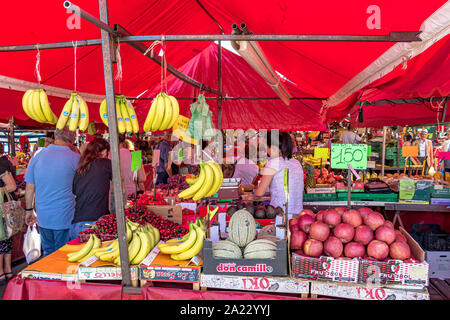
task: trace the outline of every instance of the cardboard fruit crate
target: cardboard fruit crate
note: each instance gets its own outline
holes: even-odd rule
[[[397,202],[398,200],[398,194],[396,193],[385,193],[387,194],[379,193],[352,193],[351,196],[352,201],[369,201],[390,202]],[[346,201],[347,199],[347,194],[345,193],[338,193],[337,196],[337,201]]]
[[[176,223],[180,225],[184,224],[183,223],[182,208],[183,207],[174,205],[175,206],[164,205],[162,206],[157,205],[153,206],[147,206],[147,209],[155,214],[160,216],[165,219]]]
[[[425,259],[425,253],[418,243],[416,242],[406,230],[401,227],[398,229],[405,237],[411,249],[411,255],[420,262],[416,263],[412,262],[406,262],[399,260],[394,260],[376,261],[361,259],[360,264],[359,276],[358,283],[365,284],[385,284],[393,286],[391,287],[406,288],[410,287],[422,288],[428,286],[429,274],[429,265]]]
[[[202,274],[217,275],[253,276],[288,276],[288,258],[287,241],[283,240],[277,241],[277,251],[276,258],[272,259],[217,259],[213,257],[212,240],[204,240],[203,249],[203,269]]]
[[[431,197],[436,198],[450,198],[450,188],[449,186],[439,185],[432,185],[431,193]]]
[[[313,194],[305,193],[307,194],[303,194],[303,200],[304,202],[331,201],[336,201],[337,199],[337,194],[335,193],[311,193]]]

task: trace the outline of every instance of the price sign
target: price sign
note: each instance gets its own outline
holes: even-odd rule
[[[450,152],[440,152],[438,156],[439,161],[444,160],[450,160]]]
[[[131,171],[133,171],[141,169],[142,157],[142,152],[143,151],[139,150],[131,153]]]
[[[367,162],[368,146],[364,144],[332,144],[331,149],[331,167],[334,169],[348,169],[350,164],[354,169],[362,170],[367,168]]]
[[[314,151],[314,158],[330,159],[329,158],[329,149],[327,148],[315,148]]]
[[[413,157],[417,157],[418,155],[418,150],[419,152],[418,146],[406,146],[402,147],[402,156],[406,158],[406,157],[410,156]]]

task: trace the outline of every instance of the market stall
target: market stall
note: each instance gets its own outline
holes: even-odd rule
[[[423,49],[413,52],[418,55],[440,39],[445,19],[439,17],[437,26],[420,37],[417,32],[390,32],[398,29],[418,30],[424,21],[437,22],[433,12],[446,13],[450,8],[441,1],[430,1],[419,13],[413,5],[384,3],[390,10],[382,34],[350,22],[362,6],[349,6],[338,11],[348,17],[333,35],[289,35],[302,13],[309,31],[324,31],[322,23],[292,0],[287,11],[273,4],[260,8],[257,16],[246,4],[211,2],[173,2],[162,10],[167,3],[156,2],[141,13],[138,4],[122,7],[111,6],[111,25],[106,2],[99,1],[99,20],[92,5],[82,1],[80,7],[65,0],[64,7],[75,21],[87,26],[56,30],[49,24],[43,25],[43,37],[30,39],[40,44],[16,45],[15,35],[9,33],[0,52],[16,52],[12,59],[27,61],[19,75],[10,62],[4,63],[3,94],[15,105],[23,105],[15,114],[21,121],[29,117],[56,127],[69,125],[70,130],[86,131],[91,121],[107,125],[109,136],[116,212],[101,218],[65,246],[25,268],[8,286],[6,299],[38,299],[32,292],[52,287],[46,297],[76,299],[129,299],[170,299],[177,291],[179,299],[301,299],[323,297],[371,300],[427,300],[431,266],[419,241],[409,232],[377,211],[399,211],[409,209],[401,200],[431,203],[431,182],[425,192],[415,186],[403,197],[402,181],[398,181],[397,192],[393,191],[384,174],[386,146],[383,142],[382,175],[368,178],[369,146],[323,142],[317,155],[314,147],[295,156],[305,165],[302,212],[288,212],[289,175],[285,173],[285,208],[271,206],[268,195],[255,199],[236,179],[225,177],[220,157],[215,158],[202,149],[188,124],[195,111],[213,129],[275,129],[326,132],[331,121],[344,119],[353,104],[354,95],[363,85],[356,75],[370,63],[378,63],[379,56],[402,43],[427,42]],[[188,140],[200,150],[199,174],[173,176],[167,185],[154,186],[149,176],[147,186],[152,188],[124,207],[117,133],[159,132],[178,129],[192,133]],[[360,225],[369,228],[372,238],[363,244],[336,229],[344,224],[354,232]],[[263,56],[249,58],[243,47],[258,40],[272,64]],[[31,78],[26,70],[37,70],[38,83],[16,82],[13,77]],[[222,49],[222,40],[240,48],[240,56]],[[394,12],[400,8],[413,12],[408,20],[398,19]],[[261,23],[261,18],[275,13],[279,21],[272,25]],[[150,13],[159,11],[174,12],[170,20]],[[368,77],[373,82],[386,73],[372,71]],[[206,100],[208,107],[204,114],[194,108]],[[158,157],[153,157],[153,164],[145,170],[153,176]],[[449,204],[436,204],[436,211],[448,212]],[[330,43],[327,52],[334,52],[333,60],[325,54],[323,43]],[[355,46],[355,41],[372,43],[370,48]],[[39,69],[50,75],[41,83]],[[335,4],[330,1],[329,15],[335,15]],[[67,16],[56,15],[61,23],[67,24]],[[381,272],[381,276],[372,277],[373,268]],[[101,39],[86,39],[97,35],[101,29]],[[56,54],[51,49],[59,49],[68,54]],[[335,247],[327,243],[332,233]],[[134,37],[131,32],[152,34]],[[353,155],[351,161],[344,158],[348,151]],[[309,10],[317,10],[316,4],[308,4]],[[448,189],[441,188],[436,194],[443,195]],[[51,107],[38,99],[51,100]],[[85,82],[75,81],[81,73]],[[354,85],[351,90],[347,89],[349,79]],[[246,21],[238,26],[237,17]],[[53,62],[45,65],[44,56]],[[54,9],[43,14],[53,16]],[[342,154],[337,163],[335,154]],[[431,51],[438,57],[443,53]]]

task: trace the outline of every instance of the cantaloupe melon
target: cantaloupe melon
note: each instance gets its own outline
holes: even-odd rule
[[[213,254],[214,258],[218,259],[225,258],[238,259],[242,258],[242,252],[241,248],[234,243],[228,240],[222,240],[220,241],[215,242],[212,244]]]
[[[244,209],[235,212],[230,219],[228,231],[229,235],[228,241],[229,240],[233,242],[240,247],[244,247],[248,244],[255,239],[257,232],[255,219],[253,217],[249,212]]]
[[[244,252],[244,259],[272,259],[276,258],[276,254],[277,246],[275,242],[269,240],[263,239],[259,239],[251,242],[245,247]]]

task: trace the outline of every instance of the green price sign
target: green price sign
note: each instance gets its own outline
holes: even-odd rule
[[[363,170],[367,168],[368,145],[362,144],[332,144],[331,149],[331,167],[334,169],[349,169],[348,165],[351,165],[355,169]]]
[[[131,171],[133,171],[137,170],[141,168],[142,158],[142,152],[140,149],[139,151],[135,151],[131,153]]]

